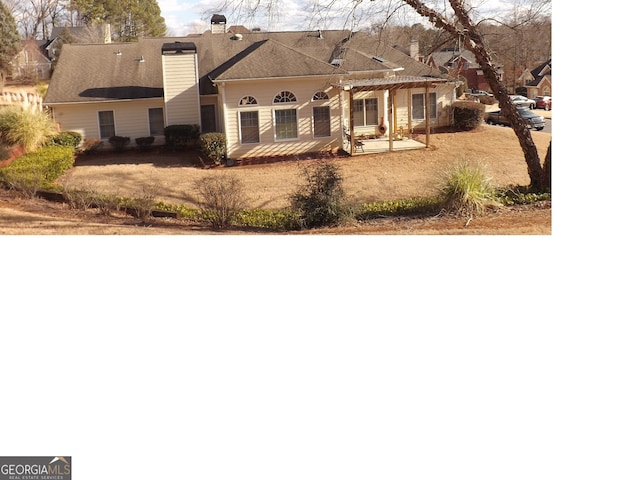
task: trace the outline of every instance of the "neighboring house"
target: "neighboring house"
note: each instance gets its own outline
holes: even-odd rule
[[[520,85],[526,86],[528,98],[534,98],[537,96],[552,96],[551,67],[551,59],[550,59],[530,71],[526,69],[518,79]]]
[[[431,53],[426,60],[427,64],[433,67],[441,70],[456,78],[463,77],[467,80],[467,88],[474,90],[483,90],[491,92],[492,90],[485,78],[480,65],[476,62],[474,54],[470,50],[454,48]],[[501,81],[504,72],[502,65],[494,65]]]
[[[107,139],[114,135],[136,137],[155,136],[157,145],[164,142],[164,128],[169,125],[196,124],[202,132],[222,132],[226,134],[229,158],[243,158],[333,151],[343,146],[345,130],[353,136],[383,136],[389,132],[408,131],[452,125],[452,104],[455,99],[455,82],[450,78],[365,34],[346,31],[284,32],[248,32],[235,27],[236,33],[229,33],[224,16],[213,15],[210,32],[178,38],[142,38],[138,42],[106,45],[65,44],[44,101],[62,130],[78,131],[85,138]]]
[[[27,80],[32,81],[49,80],[51,72],[51,61],[44,53],[42,49],[42,43],[34,39],[28,39],[22,42],[22,48],[18,54],[11,60],[11,79],[21,81]]]
[[[63,44],[70,41],[74,43],[85,43],[83,44],[93,43],[104,44],[111,43],[111,31],[110,24],[96,25],[98,26],[53,27],[50,37],[47,42],[43,45],[43,49],[47,56],[51,61],[56,62],[58,58]]]

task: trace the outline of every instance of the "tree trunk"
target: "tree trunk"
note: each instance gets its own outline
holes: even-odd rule
[[[455,25],[436,11],[425,6],[421,0],[402,0],[422,16],[427,18],[438,28],[445,30],[455,37],[463,37],[465,46],[474,54],[501,108],[509,120],[522,148],[527,165],[530,182],[530,188],[535,191],[540,191],[544,189],[543,171],[536,146],[532,139],[530,130],[518,112],[516,107],[511,100],[492,62],[481,35],[463,7],[463,2],[459,0],[448,0],[462,29]]]
[[[543,186],[546,190],[551,191],[551,142],[550,140],[546,155],[543,167]]]

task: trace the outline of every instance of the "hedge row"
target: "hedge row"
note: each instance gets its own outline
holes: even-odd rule
[[[37,181],[43,187],[47,187],[68,170],[73,167],[75,156],[75,149],[71,146],[50,146],[42,148],[35,152],[29,153],[17,158],[7,167],[0,169],[0,182],[7,184],[18,178],[26,180]]]

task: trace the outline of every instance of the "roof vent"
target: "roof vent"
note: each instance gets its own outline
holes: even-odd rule
[[[343,61],[343,59],[339,58],[335,58],[331,60],[330,64],[333,66],[338,67],[342,65]]]
[[[372,56],[373,60],[374,60],[381,63],[385,63],[387,61],[383,58],[378,56],[374,56],[373,58]]]
[[[236,40],[239,41],[243,40],[243,35],[240,33],[235,33],[231,38],[232,40]]]

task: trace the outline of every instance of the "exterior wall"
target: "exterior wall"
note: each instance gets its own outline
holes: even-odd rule
[[[395,108],[394,119],[395,133],[406,134],[412,130],[424,130],[426,126],[426,120],[418,121],[411,119],[411,95],[416,94],[425,94],[425,88],[406,90],[397,90],[395,96]],[[430,94],[436,92],[436,104],[435,117],[430,117],[430,126],[433,128],[449,126],[452,124],[452,115],[451,105],[455,99],[455,87],[451,85],[444,85],[429,89]],[[354,95],[354,99],[369,98],[378,98],[378,106],[379,116],[384,116],[385,122],[389,127],[388,111],[386,95],[381,90],[372,92],[360,92]],[[371,127],[354,127],[354,133],[358,136],[362,135],[366,136],[379,135],[376,125]],[[348,94],[345,95],[345,126],[348,126]]]
[[[164,108],[163,101],[159,99],[147,100],[85,104],[59,105],[53,107],[53,118],[58,124],[61,131],[77,131],[85,138],[100,139],[98,113],[100,111],[113,111],[116,135],[129,136],[134,146],[134,138],[150,136],[149,127],[148,108]],[[164,137],[156,137],[156,144],[164,144]],[[108,145],[107,139],[102,139]]]
[[[551,79],[549,76],[545,76],[540,82],[537,86],[527,86],[527,96],[532,99],[538,96],[552,96]]]
[[[165,100],[165,118],[168,125],[188,124],[200,126],[200,100],[199,96],[197,55],[192,53],[162,55],[163,71],[163,80]]]
[[[223,116],[228,145],[229,156],[236,159],[264,156],[292,155],[313,152],[331,151],[341,146],[342,136],[339,91],[331,87],[329,79],[307,78],[309,79],[277,80],[269,80],[250,82],[228,82],[220,87],[222,91],[222,100],[226,105]],[[297,112],[298,128],[298,138],[289,140],[275,140],[275,129],[274,111],[278,109],[290,109],[295,108]],[[258,111],[260,143],[241,143],[240,128],[240,111]],[[331,137],[314,137],[313,128],[313,110],[314,106],[330,106]],[[282,91],[291,91],[295,96],[298,102],[274,104],[274,97]],[[255,97],[258,105],[240,106],[239,101],[246,96]],[[330,99],[321,101],[311,101],[317,91],[325,91]]]

